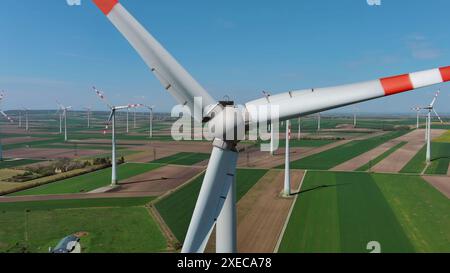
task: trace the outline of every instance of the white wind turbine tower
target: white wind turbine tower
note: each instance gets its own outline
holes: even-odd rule
[[[287,120],[332,109],[440,83],[450,81],[450,67],[446,67],[408,74],[341,86],[292,91],[270,96],[270,103],[264,98],[248,102],[241,108],[215,100],[163,47],[117,0],[93,0],[112,23],[125,37],[140,55],[163,86],[180,104],[185,105],[193,112],[194,108],[202,110],[202,122],[207,123],[210,127],[224,128],[213,133],[214,138],[211,155],[181,252],[203,252],[215,225],[216,228],[216,252],[236,252],[236,188],[235,179],[238,154],[236,146],[239,141],[230,135],[235,129],[244,125],[251,126],[266,124],[269,118],[264,115],[260,115],[248,109],[275,105],[279,106],[279,120]]]
[[[0,114],[5,118],[11,123],[13,123],[13,122],[12,118],[8,116],[5,112],[0,109]],[[0,161],[3,161],[3,150],[1,140],[0,138]],[[5,97],[4,92],[3,90],[0,94],[0,106],[3,101]]]
[[[270,131],[270,154],[273,155],[274,155],[275,151],[275,143],[277,135],[275,131],[274,129],[273,131],[274,125],[273,127],[271,121],[269,125]],[[262,91],[264,97],[268,104],[270,105],[271,102],[270,99],[271,94],[270,93],[266,91]]]
[[[22,126],[22,111],[19,110],[19,118],[18,127],[21,128]]]
[[[317,130],[318,131],[322,130],[321,129],[321,114],[319,111],[317,119],[317,127],[318,125]]]
[[[88,129],[91,128],[91,124],[90,122],[92,114],[92,107],[83,107],[84,110],[86,110],[87,122],[87,127]]]
[[[59,107],[58,111],[60,114],[60,133],[61,131],[61,123],[63,118],[64,120],[64,139],[66,143],[68,141],[67,130],[67,112],[73,107],[71,106],[66,107],[58,102],[57,103]]]
[[[59,113],[59,134],[62,134],[62,117],[63,119],[62,113],[59,109],[57,112],[58,115]]]
[[[29,110],[28,108],[24,108],[25,114],[25,128],[28,133],[29,130]]]
[[[426,138],[426,146],[427,144],[426,151],[426,162],[429,163],[431,162],[431,119],[432,111],[437,118],[438,118],[441,123],[443,123],[442,119],[440,117],[434,108],[434,104],[435,104],[440,91],[437,91],[432,101],[429,105],[425,107],[422,107],[419,109],[428,110],[427,118],[426,123],[426,134],[425,132]]]
[[[133,121],[133,128],[136,129],[137,128],[136,121],[136,109],[133,109],[134,114]]]
[[[288,197],[291,195],[291,186],[290,165],[290,150],[289,143],[291,136],[291,125],[290,120],[286,120],[286,127],[285,148],[285,168],[284,181],[284,185],[283,196]]]
[[[126,132],[128,135],[129,131],[129,108],[127,108],[126,117]]]
[[[353,119],[353,127],[356,128],[357,124],[357,113],[359,109],[355,106],[354,108]]]
[[[153,136],[153,113],[155,106],[146,105],[145,107],[149,109],[149,138],[152,138]]]
[[[416,111],[416,129],[419,129],[420,118],[420,114],[421,108],[418,106],[411,108],[411,110]]]
[[[143,105],[139,104],[130,104],[123,106],[115,106],[110,104],[103,93],[94,87],[93,88],[97,95],[108,107],[111,111],[108,119],[108,123],[111,123],[112,127],[112,147],[111,162],[112,166],[111,181],[111,186],[117,186],[118,182],[117,175],[117,171],[116,148],[116,141],[115,130],[116,112],[117,110],[121,110],[140,107]]]

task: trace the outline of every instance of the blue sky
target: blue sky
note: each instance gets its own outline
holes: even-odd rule
[[[374,79],[397,74],[450,65],[450,37],[448,33],[450,0],[383,0],[380,7],[369,6],[365,0],[286,0],[282,1],[246,0],[213,1],[209,0],[121,0],[122,4],[146,27],[215,98],[220,99],[226,94],[239,103],[260,97],[262,89],[277,93],[297,89],[327,86]],[[90,0],[82,0],[82,6],[68,6],[65,0],[3,0],[0,12],[0,88],[7,91],[8,98],[4,105],[5,110],[24,106],[39,109],[55,108],[55,99],[78,108],[87,106],[104,109],[91,90],[92,84],[104,90],[110,101],[116,104],[139,102],[155,104],[160,111],[168,111],[176,102],[166,93],[135,52]],[[411,106],[430,101],[435,88],[417,91],[362,104],[358,106],[362,112],[408,112]],[[437,106],[439,112],[450,112],[450,85],[442,84],[442,98]]]

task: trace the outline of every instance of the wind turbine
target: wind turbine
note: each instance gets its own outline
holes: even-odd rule
[[[275,152],[275,146],[276,134],[275,130],[273,130],[272,122],[271,121],[269,125],[270,131],[270,154],[273,156]],[[270,98],[271,94],[270,93],[266,91],[262,91],[264,97],[267,102],[267,104],[269,104],[271,103]]]
[[[357,124],[357,116],[358,108],[356,106],[354,107],[353,124],[354,128],[356,128]]]
[[[129,131],[129,108],[127,108],[126,119],[126,132],[128,135]]]
[[[22,111],[19,110],[19,118],[18,127],[21,128],[22,126]]]
[[[317,119],[317,127],[318,125],[317,130],[318,131],[322,130],[321,129],[321,114],[319,111]]]
[[[136,129],[137,128],[136,121],[136,109],[133,109],[134,111],[133,124],[133,128]]]
[[[142,106],[141,104],[130,104],[123,106],[115,106],[110,104],[107,100],[103,92],[100,91],[94,87],[93,88],[99,98],[107,105],[110,110],[111,111],[108,119],[108,123],[111,123],[112,127],[112,150],[111,161],[112,167],[111,182],[111,186],[116,186],[118,181],[117,176],[117,170],[116,149],[116,144],[115,127],[116,115],[116,111],[125,109],[136,108]]]
[[[426,153],[426,162],[429,163],[431,162],[431,119],[432,111],[442,124],[443,122],[442,120],[434,108],[434,104],[436,103],[437,98],[439,95],[440,91],[437,91],[432,101],[428,106],[419,108],[419,109],[428,110],[427,118],[426,123],[426,134],[425,132],[426,138],[426,146],[427,144]]]
[[[146,105],[145,107],[149,109],[149,115],[150,113],[149,120],[149,138],[152,138],[153,136],[153,111],[155,107],[155,106],[151,105],[153,106]]]
[[[285,166],[284,181],[284,185],[283,196],[288,197],[291,195],[291,187],[290,166],[290,150],[289,143],[291,136],[291,125],[290,120],[286,120],[286,130],[285,151]]]
[[[60,133],[61,131],[61,123],[63,118],[64,120],[64,139],[66,143],[68,141],[67,132],[67,112],[73,107],[71,106],[66,107],[58,102],[57,103],[59,107],[58,111],[60,114]]]
[[[5,118],[11,123],[13,123],[13,122],[12,118],[8,116],[5,112],[0,109],[0,114]],[[1,138],[0,140],[0,161],[3,161],[3,151],[2,147]],[[4,99],[5,96],[3,90],[0,94],[0,105],[1,103]]]
[[[286,120],[348,105],[399,93],[448,81],[450,80],[450,67],[444,67],[436,69],[341,86],[293,91],[271,96],[269,104],[265,97],[246,103],[242,110],[232,105],[215,100],[163,47],[117,0],[93,0],[110,21],[125,37],[140,55],[163,86],[179,103],[186,106],[193,112],[194,108],[201,109],[203,114],[201,121],[216,128],[224,128],[213,134],[214,138],[212,152],[181,252],[203,252],[214,227],[216,225],[216,252],[236,252],[236,189],[235,180],[238,151],[236,146],[239,141],[223,132],[231,132],[236,128],[245,125],[265,124],[269,120],[267,116],[258,115],[248,110],[255,107],[266,107],[270,104],[279,105],[279,120]]]
[[[411,110],[416,111],[416,129],[419,129],[420,114],[421,108],[418,106],[411,108]]]
[[[83,107],[84,110],[86,110],[87,120],[87,128],[91,128],[90,121],[92,113],[92,108],[90,107]]]
[[[29,110],[28,108],[24,108],[25,114],[25,128],[28,133],[29,130]]]

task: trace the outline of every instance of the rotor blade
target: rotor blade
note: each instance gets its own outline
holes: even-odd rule
[[[144,105],[142,104],[130,104],[129,103],[128,108],[135,108],[144,107]]]
[[[181,104],[186,105],[193,111],[195,105],[205,113],[209,112],[217,103],[212,97],[161,45],[117,0],[92,0],[135,49],[167,91]],[[194,97],[202,97],[202,102],[193,99]]]
[[[265,98],[252,101],[246,104],[247,110],[250,106],[279,105],[280,120],[286,120],[348,105],[381,97],[388,96],[448,81],[450,80],[450,66],[441,68],[407,74],[371,81],[351,84],[347,85],[332,87],[294,91],[270,96],[269,101]],[[256,120],[263,122],[267,121],[267,117],[258,117]],[[253,122],[256,119],[252,118]]]
[[[115,111],[114,109],[112,110],[111,111],[111,112],[107,121],[110,122],[111,122],[112,119]]]
[[[109,102],[104,94],[104,93],[99,90],[94,86],[93,89],[99,98],[110,108],[114,107],[109,103]]]
[[[438,119],[441,123],[442,125],[444,123],[440,116],[439,115],[435,110],[434,107],[432,110]]]
[[[208,165],[199,195],[185,239],[182,250],[182,253],[203,252],[212,230],[221,211],[229,188],[229,176],[234,176],[236,171],[236,165],[238,153],[233,151],[227,150],[214,146]]]
[[[12,123],[13,122],[12,118],[8,116],[5,112],[1,111],[0,110],[0,114],[4,116],[8,121]]]
[[[437,91],[431,103],[430,102],[430,107],[433,107],[436,101],[438,96],[439,96],[440,91]]]

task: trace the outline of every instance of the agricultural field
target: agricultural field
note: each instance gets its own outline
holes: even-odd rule
[[[321,153],[312,155],[302,159],[295,161],[291,163],[291,168],[298,169],[306,169],[325,170],[330,169],[340,164],[366,152],[380,145],[385,142],[403,135],[410,131],[393,131],[380,136],[376,136],[365,140],[355,140],[332,149],[325,151]],[[279,168],[284,168],[284,166],[280,166]]]
[[[303,140],[294,139],[294,137],[291,137],[291,139],[289,142],[289,146],[293,148],[298,147],[320,147],[335,142],[335,140],[319,139],[301,139]],[[285,147],[286,143],[285,139],[280,139],[279,142],[279,147],[281,148]],[[269,143],[268,141],[266,142],[261,142],[264,143]]]
[[[142,252],[161,252],[167,250],[167,243],[158,226],[144,206],[153,199],[146,197],[144,198],[127,198],[105,199],[45,201],[33,202],[0,203],[0,249],[0,253],[21,253],[25,252],[42,253],[48,252],[49,247],[54,247],[63,237],[76,233],[82,233],[81,241],[82,251],[87,253]]]
[[[433,139],[433,142],[439,142],[450,143],[450,130],[448,131],[439,137],[435,139]]]
[[[450,160],[450,143],[442,142],[435,142],[433,141],[431,145],[431,164],[427,167],[426,160],[426,144],[417,153],[407,164],[401,171],[401,173],[421,173],[425,170],[425,174],[439,174],[443,175],[447,174],[449,168]]]
[[[87,192],[106,186],[110,185],[111,181],[111,168],[101,170],[71,178],[48,184],[11,194],[10,196],[37,195],[60,194],[65,194]],[[117,169],[118,179],[121,180],[125,179],[153,170],[162,166],[161,164],[154,164],[150,163],[146,164],[140,163],[124,163],[126,164],[119,165]]]
[[[11,168],[18,167],[26,165],[35,163],[42,162],[41,160],[20,159],[15,160],[13,159],[12,159],[6,159],[2,161],[0,161],[0,169],[7,168]]]
[[[450,218],[448,212],[450,208],[450,204],[445,196],[427,183],[418,176],[318,171],[309,171],[299,194],[280,246],[279,252],[369,252],[366,245],[373,240],[380,243],[382,252],[450,252],[450,247]]]
[[[203,174],[182,188],[165,198],[155,204],[155,206],[165,222],[179,241],[182,242],[184,240],[195,205],[203,178]],[[236,199],[240,200],[257,181],[264,176],[267,170],[257,169],[237,169],[237,176],[236,187],[237,195]]]
[[[371,169],[371,167],[382,161],[384,159],[399,149],[407,143],[408,142],[401,141],[403,142],[400,142],[391,148],[387,151],[380,155],[374,159],[369,161],[369,162],[355,170],[356,171],[367,171]]]

